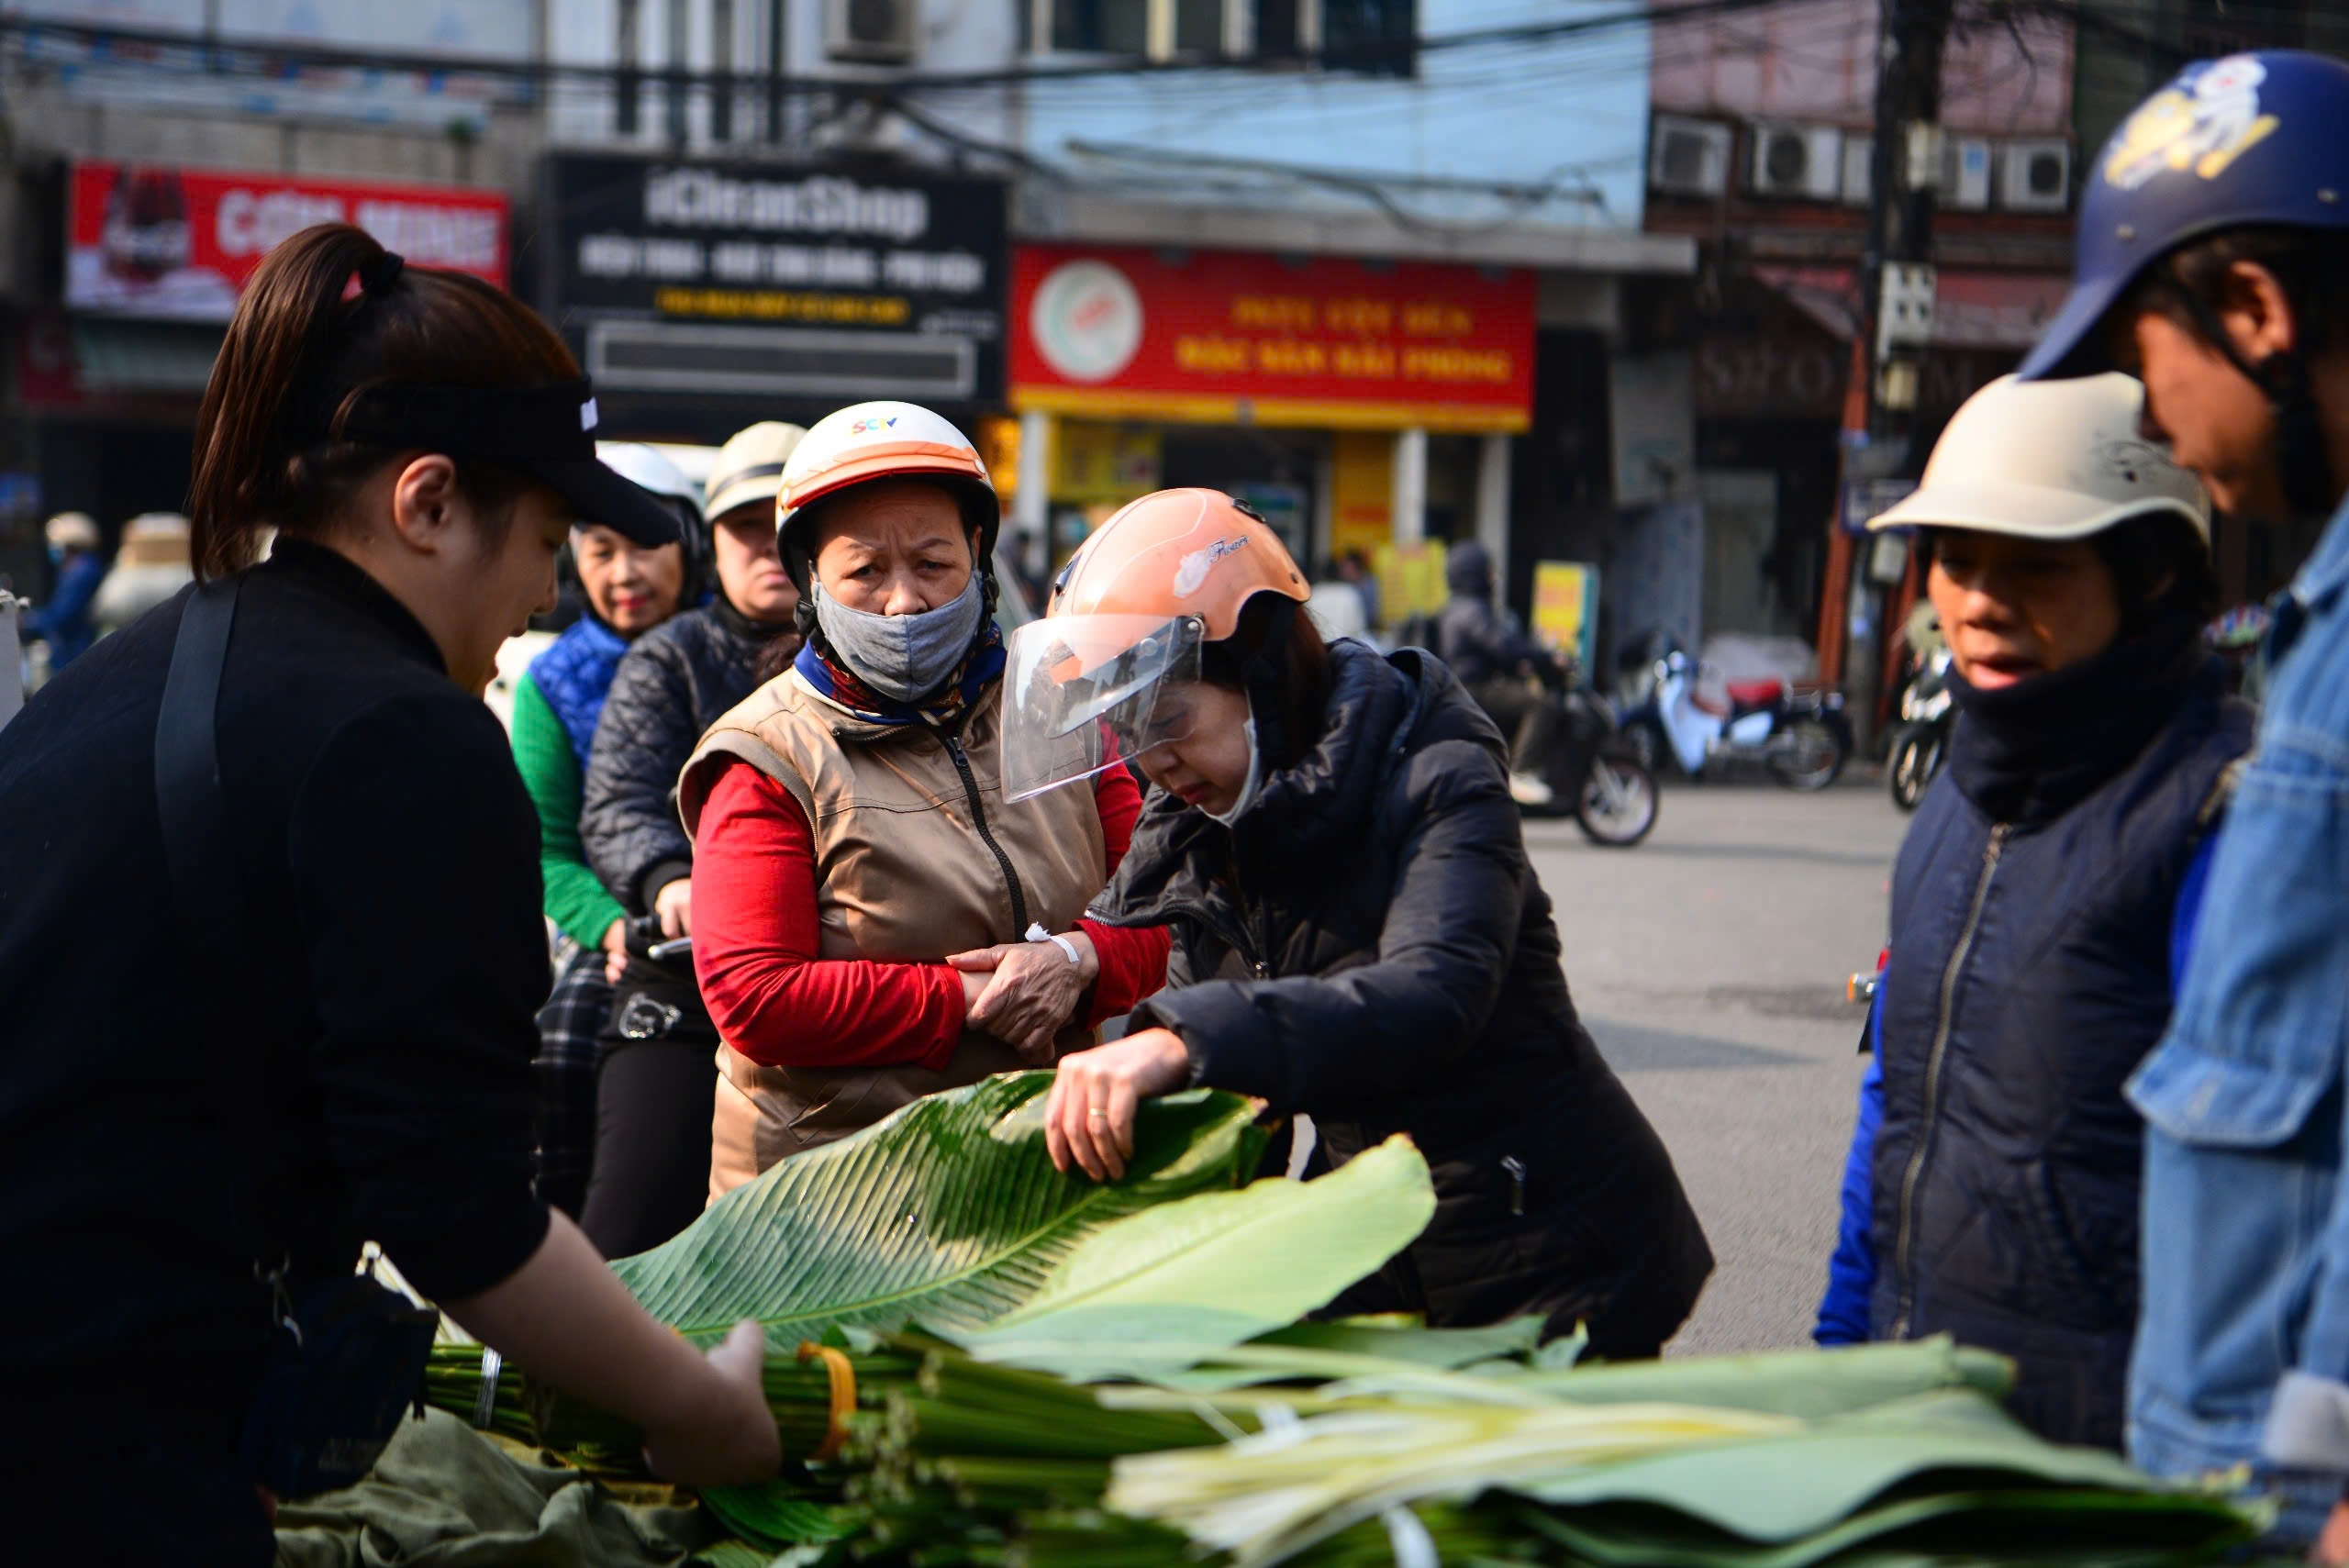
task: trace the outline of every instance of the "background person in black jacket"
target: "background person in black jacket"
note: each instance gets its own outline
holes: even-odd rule
[[[212,722],[224,866],[184,906],[168,873],[156,777],[166,677],[192,593],[184,591],[75,662],[11,722],[0,760],[0,1385],[8,1390],[0,1465],[40,1504],[9,1533],[10,1561],[269,1563],[274,1541],[239,1440],[278,1330],[264,1271],[285,1263],[294,1296],[351,1271],[370,1238],[459,1322],[547,1381],[649,1428],[656,1463],[680,1480],[751,1480],[778,1464],[755,1324],[707,1360],[640,1309],[574,1227],[530,1194],[532,1013],[548,990],[534,815],[496,722],[480,699],[502,641],[554,598],[554,560],[573,516],[596,516],[657,543],[674,527],[593,458],[594,404],[569,351],[524,306],[471,277],[403,266],[355,227],[308,228],[263,260],[230,323],[199,412],[191,511],[196,571],[237,584]],[[70,1552],[35,1545],[50,1520],[80,1534]],[[272,560],[251,565],[267,528],[280,530]]]
[[[795,655],[794,615],[799,597],[777,551],[774,516],[783,467],[805,432],[798,426],[763,421],[731,437],[713,463],[707,492],[716,593],[709,604],[672,618],[638,639],[620,661],[597,725],[584,784],[580,831],[589,862],[614,897],[666,940],[690,935],[692,850],[674,805],[675,782],[706,729],[756,688],[762,654],[779,640]],[[656,964],[638,952],[612,963],[615,995],[597,1072],[596,1137],[581,1227],[609,1256],[627,1256],[667,1240],[702,1210],[707,1201],[718,1035],[700,997],[690,955]]]
[[[1345,1311],[1414,1310],[1439,1325],[1481,1325],[1531,1312],[1560,1335],[1586,1325],[1595,1352],[1616,1360],[1655,1355],[1692,1308],[1713,1260],[1665,1150],[1580,1025],[1564,980],[1551,906],[1527,862],[1497,732],[1442,663],[1416,650],[1387,658],[1354,640],[1327,645],[1299,606],[1307,589],[1274,533],[1224,495],[1194,489],[1144,497],[1102,525],[1063,575],[1049,617],[1014,634],[1005,748],[1007,791],[1135,756],[1155,787],[1124,862],[1091,914],[1111,924],[1173,928],[1167,988],[1136,1007],[1128,1039],[1062,1059],[1047,1108],[1048,1137],[1056,1162],[1114,1179],[1130,1154],[1136,1101],[1197,1084],[1241,1092],[1312,1118],[1331,1164],[1406,1131],[1431,1162],[1438,1208],[1421,1239],[1334,1306]]]
[[[2143,389],[2128,376],[1994,383],[1959,409],[1933,451],[1920,489],[1874,525],[1920,527],[1931,558],[1927,587],[1951,649],[1957,720],[1946,771],[1929,787],[1898,855],[1892,892],[1889,964],[1878,991],[1871,1064],[1845,1178],[1842,1231],[1815,1338],[1829,1343],[1948,1334],[2015,1359],[2014,1413],[2050,1440],[2119,1449],[2138,1302],[2142,1124],[2122,1086],[2163,1033],[2173,1006],[2175,916],[2208,851],[2230,764],[2250,748],[2253,711],[2227,695],[2225,673],[2200,631],[2216,602],[2202,487],[2138,434]]]
[[[1561,724],[1560,707],[1535,677],[1554,669],[1555,659],[1526,635],[1512,617],[1495,604],[1494,565],[1484,546],[1472,540],[1451,547],[1445,562],[1449,598],[1436,623],[1437,651],[1456,677],[1509,740],[1509,783],[1511,796],[1529,807],[1551,805],[1553,792],[1543,777],[1548,752],[1556,742]]]

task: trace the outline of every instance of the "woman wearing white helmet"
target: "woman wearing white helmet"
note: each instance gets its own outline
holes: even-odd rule
[[[1928,588],[1949,643],[1958,717],[1946,772],[1929,788],[1901,851],[1892,888],[1889,954],[1872,1019],[1874,1051],[1844,1181],[1842,1232],[1815,1337],[1829,1343],[1950,1334],[2016,1360],[2015,1414],[2051,1440],[2118,1448],[2137,1302],[2141,1124],[2122,1088],[2169,1018],[2180,909],[2191,910],[2232,764],[2249,748],[2253,722],[2201,636],[2218,595],[2209,562],[2208,505],[2196,481],[2138,435],[2143,389],[2130,377],[2112,374],[2062,382],[1996,381],[1960,409],[1934,450],[1917,492],[1871,526],[1915,528],[1931,563]]]
[[[585,603],[584,612],[515,684],[511,736],[516,763],[538,813],[544,915],[577,950],[567,958],[547,1005],[540,1013],[538,1186],[541,1198],[576,1218],[582,1211],[594,1150],[596,1040],[613,1000],[607,962],[623,952],[628,911],[604,886],[588,862],[579,829],[584,779],[596,725],[621,657],[638,637],[666,620],[685,602],[703,524],[696,488],[672,461],[641,442],[597,442],[597,459],[658,499],[678,517],[680,539],[655,547],[640,544],[609,525],[585,518],[573,525],[569,541]]]
[[[709,730],[679,783],[679,808],[695,839],[694,927],[702,990],[722,1036],[710,1189],[720,1194],[784,1158],[867,1125],[921,1095],[1057,1057],[1091,1041],[1093,1023],[1123,1011],[1163,971],[1164,933],[1104,931],[1078,918],[1122,856],[1141,801],[1132,777],[1116,769],[1089,788],[1007,802],[999,775],[1004,651],[994,616],[997,498],[973,443],[931,410],[888,401],[843,408],[813,426],[782,473],[776,523],[783,564],[801,594],[796,619],[808,639],[794,663]]]

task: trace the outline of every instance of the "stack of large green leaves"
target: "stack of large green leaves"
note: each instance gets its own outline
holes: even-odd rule
[[[718,1203],[675,1241],[614,1267],[655,1314],[704,1342],[747,1316],[768,1326],[768,1394],[790,1453],[845,1437],[832,1461],[706,1498],[750,1547],[801,1568],[967,1562],[1090,1568],[1215,1560],[1245,1568],[1482,1561],[1700,1568],[1875,1568],[2012,1560],[2116,1567],[2205,1562],[2254,1533],[2257,1522],[2221,1499],[2165,1492],[2110,1456],[2041,1444],[1998,1408],[2007,1370],[1998,1359],[1937,1343],[1613,1367],[1576,1365],[1574,1344],[1539,1345],[1537,1321],[1465,1331],[1298,1321],[1415,1238],[1434,1207],[1425,1162],[1398,1140],[1313,1183],[1243,1182],[1260,1153],[1244,1101],[1201,1092],[1146,1106],[1130,1176],[1107,1186],[1052,1171],[1041,1137],[1044,1074],[1006,1078],[922,1101],[866,1133],[786,1162]],[[530,1398],[510,1371],[484,1402],[478,1355],[452,1349],[436,1364],[434,1401],[601,1466],[631,1462],[633,1436],[593,1414]],[[807,1340],[843,1350],[856,1375],[854,1413],[835,1431],[830,1369],[799,1354]]]
[[[667,1244],[612,1265],[650,1312],[696,1342],[714,1343],[744,1318],[763,1323],[769,1339],[768,1391],[789,1453],[812,1452],[829,1431],[829,1381],[824,1365],[799,1359],[803,1342],[874,1347],[873,1336],[919,1322],[947,1330],[981,1325],[1025,1305],[1081,1241],[1118,1221],[1194,1194],[1236,1189],[1252,1173],[1265,1141],[1244,1098],[1202,1090],[1150,1102],[1137,1118],[1135,1154],[1126,1181],[1106,1184],[1055,1171],[1045,1152],[1041,1116],[1051,1074],[1029,1073],[920,1099],[872,1129],[779,1164],[721,1198]],[[484,1358],[477,1346],[437,1345],[427,1374],[429,1400],[505,1436],[539,1442],[593,1470],[630,1468],[636,1434],[597,1413],[527,1388],[518,1370],[505,1366],[484,1399]],[[913,1370],[902,1356],[858,1356],[861,1403],[876,1410]]]

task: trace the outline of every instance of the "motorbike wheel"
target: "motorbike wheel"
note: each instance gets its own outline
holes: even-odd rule
[[[1885,769],[1889,791],[1894,805],[1904,812],[1913,812],[1942,764],[1940,737],[1931,727],[1918,726],[1904,729],[1895,740]]]
[[[1595,757],[1573,811],[1584,837],[1597,846],[1627,849],[1641,842],[1652,831],[1659,814],[1659,796],[1653,772],[1626,747],[1609,745]]]
[[[1620,745],[1625,752],[1653,777],[1663,762],[1666,749],[1664,738],[1653,721],[1642,719],[1631,723],[1621,731]]]
[[[1846,744],[1834,728],[1820,718],[1801,718],[1789,726],[1790,745],[1771,751],[1766,764],[1778,782],[1790,788],[1808,792],[1826,788],[1837,779],[1846,760]]]

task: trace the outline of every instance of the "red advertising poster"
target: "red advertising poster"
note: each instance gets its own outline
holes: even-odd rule
[[[107,162],[78,162],[73,168],[70,200],[66,303],[72,309],[152,318],[224,322],[233,311],[239,292],[271,247],[303,228],[320,222],[352,222],[417,264],[465,272],[504,287],[507,270],[507,201],[501,193],[473,189]]]
[[[1016,407],[1095,417],[1364,428],[1517,431],[1527,428],[1532,386],[1536,280],[1531,271],[1325,258],[1298,261],[1259,253],[1024,245],[1014,252],[1009,397]]]

